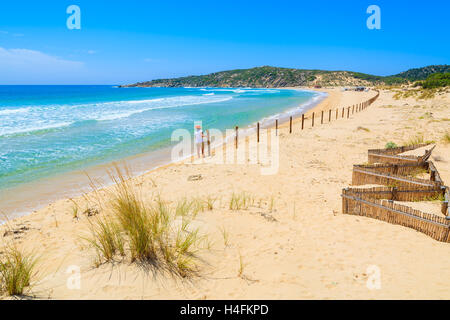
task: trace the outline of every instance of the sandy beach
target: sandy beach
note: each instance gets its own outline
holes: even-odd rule
[[[134,178],[133,182],[141,188],[145,199],[151,200],[158,194],[171,206],[182,198],[209,197],[217,198],[213,210],[200,212],[193,223],[209,238],[210,248],[201,251],[202,264],[199,275],[188,279],[175,278],[163,272],[151,272],[127,261],[94,266],[95,253],[82,238],[89,233],[90,221],[95,218],[82,214],[75,220],[73,213],[74,202],[81,208],[89,208],[96,193],[91,193],[79,198],[60,200],[28,215],[12,220],[0,228],[0,246],[13,244],[39,255],[39,276],[28,294],[39,299],[407,299],[450,299],[449,244],[439,242],[411,229],[367,218],[341,214],[341,189],[351,184],[352,165],[367,162],[367,149],[383,148],[388,141],[401,145],[418,136],[437,142],[432,158],[445,184],[450,184],[450,145],[441,139],[450,130],[450,94],[438,94],[432,99],[416,101],[412,98],[396,100],[391,90],[381,90],[379,99],[367,109],[344,118],[335,119],[335,110],[362,102],[375,95],[374,91],[365,92],[343,91],[339,88],[323,89],[330,96],[306,114],[305,130],[301,130],[299,118],[294,120],[292,135],[286,122],[279,128],[279,171],[273,175],[261,175],[259,164],[174,163]],[[228,204],[233,192],[250,194],[255,201],[247,210],[231,211]],[[371,265],[380,268],[381,288],[373,291],[367,287],[368,269]],[[68,284],[73,269],[81,271],[80,288],[71,288]],[[316,114],[315,127],[311,128],[311,112]],[[191,181],[187,178],[201,174],[201,180]],[[326,114],[324,124],[320,124],[321,110]],[[333,110],[330,124],[326,112]],[[226,242],[222,230],[228,233]],[[100,210],[99,216],[106,214]]]

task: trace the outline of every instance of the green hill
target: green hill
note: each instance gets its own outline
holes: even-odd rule
[[[282,68],[267,66],[218,72],[199,76],[192,76],[170,79],[160,79],[123,86],[124,87],[254,87],[258,88],[275,87],[321,86],[357,86],[386,85],[407,83],[413,81],[425,79],[431,74],[444,70],[448,70],[450,66],[445,65],[443,66],[432,66],[416,69],[412,69],[397,75],[389,76],[378,76],[349,71],[334,71]]]
[[[450,65],[434,65],[430,66],[419,68],[410,69],[410,70],[403,72],[392,77],[396,77],[405,79],[409,81],[413,81],[424,80],[428,78],[431,74],[440,73],[449,73],[450,71]]]

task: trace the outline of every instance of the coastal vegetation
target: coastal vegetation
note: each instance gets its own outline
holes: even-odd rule
[[[240,192],[242,193],[233,193],[231,197],[229,205],[229,209],[233,211],[244,210],[248,210],[249,206],[254,204],[254,198],[249,194],[245,192]]]
[[[450,72],[446,72],[448,73],[437,73],[429,75],[426,80],[416,82],[415,86],[419,86],[425,89],[430,89],[441,88],[450,86]]]
[[[33,279],[37,276],[36,265],[38,260],[36,256],[19,249],[14,246],[9,246],[1,253],[0,260],[0,294],[5,293],[11,296],[19,296],[24,294],[26,289],[30,287]]]
[[[437,73],[441,73],[450,72],[450,65],[436,65],[413,69],[395,75],[387,76],[378,76],[358,72],[348,71],[309,70],[303,69],[284,68],[268,66],[257,67],[249,69],[239,69],[212,73],[207,75],[191,76],[169,79],[159,79],[122,86],[125,87],[257,87],[261,88],[272,87],[318,86],[351,86],[368,85],[388,86],[406,84],[420,80],[424,80],[430,75]]]
[[[432,66],[428,66],[420,68],[414,68],[398,74],[394,77],[399,77],[407,80],[412,82],[427,79],[430,75],[438,73],[446,73],[450,72],[450,65],[430,65]]]
[[[110,215],[102,218],[96,218],[91,224],[91,235],[85,238],[97,254],[96,266],[106,262],[112,262],[119,258],[124,259],[128,257],[132,263],[136,263],[142,266],[165,270],[182,277],[192,276],[197,273],[199,260],[197,253],[206,237],[200,235],[199,229],[192,226],[192,215],[196,215],[199,211],[206,207],[203,203],[196,200],[192,202],[186,200],[179,202],[176,208],[171,207],[159,197],[155,197],[151,203],[144,201],[141,191],[116,167],[112,178],[115,183],[114,187],[108,194],[107,200],[98,199],[106,203],[102,205]]]
[[[385,148],[388,149],[393,149],[398,147],[396,143],[395,145],[395,143],[390,141],[391,142],[386,143]]]

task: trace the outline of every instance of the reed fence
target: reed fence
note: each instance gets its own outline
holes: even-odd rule
[[[423,162],[427,161],[433,151],[434,147],[426,151],[424,155],[420,157],[409,155],[399,155],[399,154],[419,148],[424,147],[430,144],[416,144],[418,145],[404,146],[395,148],[381,149],[373,149],[368,151],[368,163],[397,163],[399,164],[404,163],[408,163]]]
[[[351,189],[344,189],[342,194],[343,202],[343,213],[368,217],[384,221],[393,224],[405,226],[426,234],[436,240],[446,242],[450,242],[449,234],[450,228],[450,220],[431,214],[423,212],[401,204],[395,203],[391,200],[370,198],[364,199],[352,194]]]
[[[402,173],[406,173],[409,169],[411,174],[414,170],[423,169],[422,166],[416,166],[401,167],[395,164],[390,166],[384,165],[353,165],[352,185],[357,185],[376,184],[390,186],[414,186],[418,188],[435,187],[439,187],[443,184],[441,182],[433,181],[430,179],[424,179],[418,178],[408,175],[402,175]],[[397,170],[396,174],[390,172],[394,172]]]
[[[368,151],[369,165],[353,165],[352,185],[379,184],[384,187],[361,188],[355,187],[342,189],[342,210],[344,214],[350,214],[364,216],[412,228],[429,236],[438,241],[450,242],[450,219],[449,206],[450,190],[443,182],[434,164],[428,160],[434,148],[425,151],[424,156],[407,156],[398,154],[426,146],[424,145],[407,146],[391,149],[376,149]],[[441,216],[420,211],[393,201],[407,202],[428,201],[441,200]],[[429,173],[429,179],[420,179],[413,176],[418,173]]]

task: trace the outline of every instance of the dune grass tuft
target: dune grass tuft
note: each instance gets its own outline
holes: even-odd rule
[[[208,196],[207,197],[205,201],[206,206],[207,210],[212,211],[214,208],[215,203],[217,200],[217,198],[216,197]]]
[[[122,231],[119,225],[113,220],[105,218],[97,218],[93,223],[92,221],[90,227],[92,235],[91,237],[85,238],[92,246],[96,250],[98,258],[97,264],[101,264],[102,260],[108,262],[113,261],[117,253],[120,253],[121,256],[125,256],[124,241]]]
[[[225,247],[228,247],[229,245],[229,234],[227,230],[226,230],[225,227],[221,228],[220,227],[220,232],[221,232],[224,242]]]
[[[191,211],[192,206],[192,202],[187,199],[188,198],[183,198],[177,202],[176,208],[175,210],[176,216],[180,216],[181,217],[189,215]]]
[[[243,276],[244,271],[245,267],[245,265],[242,254],[239,251],[239,262],[238,277],[242,278]]]
[[[11,296],[19,296],[24,294],[26,288],[30,287],[32,280],[37,276],[36,265],[38,260],[35,255],[27,253],[18,249],[15,247],[8,247],[1,257],[0,264],[0,292],[4,292]]]
[[[233,192],[230,201],[229,205],[229,209],[234,211],[243,210],[247,210],[251,204],[252,205],[254,203],[254,199],[250,194],[246,192],[236,193]]]
[[[424,136],[422,135],[418,135],[414,137],[412,137],[403,145],[408,146],[410,146],[422,144],[427,144],[434,143],[434,141],[430,140],[425,140]]]
[[[91,225],[91,237],[87,240],[95,249],[101,262],[111,262],[119,254],[124,257],[129,256],[132,262],[165,269],[182,277],[186,277],[195,274],[198,270],[198,258],[196,254],[203,239],[199,234],[199,230],[191,227],[191,221],[187,218],[194,215],[200,210],[198,202],[203,209],[203,202],[183,200],[178,202],[176,208],[172,208],[158,196],[151,202],[144,201],[140,189],[132,183],[131,179],[125,177],[121,170],[116,166],[114,172],[110,174],[115,185],[109,193],[108,202],[110,214],[108,218],[98,219]],[[177,219],[179,216],[182,220],[180,227]]]
[[[79,217],[79,207],[77,203],[72,199],[70,199],[70,200],[73,204],[71,208],[72,217],[75,219],[78,219]]]
[[[443,137],[443,141],[446,143],[450,143],[450,132],[447,132]]]

